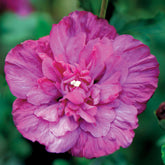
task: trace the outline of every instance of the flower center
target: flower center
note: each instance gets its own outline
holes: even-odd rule
[[[78,81],[74,80],[70,82],[70,84],[76,87],[79,87],[81,83],[81,81],[76,80]]]

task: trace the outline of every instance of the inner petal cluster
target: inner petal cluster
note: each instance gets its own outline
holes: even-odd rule
[[[92,92],[91,90],[93,86],[94,86],[93,81],[89,74],[90,73],[87,69],[83,68],[83,69],[78,65],[72,65],[67,63],[54,61],[53,64],[53,69],[56,74],[58,76],[54,82],[53,82],[58,90],[60,94],[58,98],[56,98],[56,102],[57,101],[64,106],[62,115],[66,114],[65,115],[73,117],[76,122],[81,120],[82,119],[83,119],[87,122],[91,123],[95,122],[95,117],[97,108],[94,104],[93,106],[92,96]]]

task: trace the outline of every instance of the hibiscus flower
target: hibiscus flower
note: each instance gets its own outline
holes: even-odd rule
[[[134,135],[134,130],[138,125],[137,115],[144,111],[147,102],[153,94],[157,86],[159,72],[158,63],[155,56],[151,55],[148,47],[138,40],[129,35],[118,35],[114,27],[108,24],[107,20],[101,19],[89,12],[83,11],[75,11],[68,16],[63,18],[58,24],[53,25],[50,35],[35,41],[31,40],[26,41],[18,45],[9,52],[6,58],[5,68],[6,78],[11,91],[17,98],[14,103],[12,112],[15,124],[17,128],[24,137],[32,141],[37,141],[41,144],[45,145],[48,152],[60,153],[68,151],[75,156],[90,158],[103,156],[113,153],[121,147],[127,148],[132,142]]]

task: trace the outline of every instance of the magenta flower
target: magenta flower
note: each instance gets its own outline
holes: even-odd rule
[[[134,135],[134,130],[138,125],[137,115],[145,109],[146,103],[153,94],[157,86],[159,72],[157,60],[150,52],[149,48],[139,41],[128,35],[118,35],[113,26],[109,25],[106,20],[98,18],[89,12],[81,11],[76,11],[65,17],[57,24],[53,25],[50,35],[42,38],[36,41],[29,40],[17,46],[7,54],[5,67],[6,79],[12,92],[17,98],[13,105],[13,116],[16,127],[24,137],[32,141],[37,141],[46,146],[47,151],[58,153],[69,151],[75,156],[90,158],[102,156],[110,154],[122,147],[128,147],[132,142]]]
[[[9,10],[14,12],[22,16],[29,14],[32,12],[32,6],[31,6],[29,1],[31,0],[0,0],[0,11]]]

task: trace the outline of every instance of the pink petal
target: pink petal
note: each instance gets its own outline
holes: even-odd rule
[[[69,132],[70,130],[70,132],[75,130],[78,126],[78,122],[77,124],[73,119],[68,117],[69,116],[64,116],[60,118],[58,123],[54,124],[56,123],[50,123],[50,130],[56,137],[63,136]]]
[[[122,57],[117,54],[116,54],[111,55],[105,62],[105,65],[106,69],[103,76],[102,76],[98,82],[100,84],[108,80],[109,81],[113,82],[114,84],[114,80],[116,82],[120,80],[121,83],[124,82],[127,77],[128,73],[128,66],[127,64]]]
[[[67,93],[64,97],[64,99],[68,99],[70,101],[75,104],[82,104],[83,103],[86,96],[86,95],[83,89],[79,88],[77,88],[72,91]]]
[[[70,63],[74,63],[78,61],[80,51],[84,48],[85,44],[86,37],[85,33],[83,33],[73,34],[72,30],[67,27],[70,26],[74,26],[72,25],[72,21],[69,17],[65,17],[59,24],[55,25],[54,24],[50,34],[50,43],[52,50],[54,54],[55,59],[59,61],[64,61]],[[56,36],[55,38],[53,37]]]
[[[100,88],[100,103],[109,103],[113,101],[119,96],[120,92],[122,89],[119,83],[117,84],[111,84],[107,85],[109,84],[105,85],[104,84],[102,85],[101,83]]]
[[[50,45],[53,52],[55,58],[59,60],[57,61],[62,61],[67,62],[67,60],[65,54],[65,48],[67,44],[68,40],[71,36],[73,36],[71,32],[73,32],[71,31],[73,30],[68,28],[71,27],[72,21],[69,17],[64,17],[58,24],[54,24],[50,33]]]
[[[105,62],[109,59],[113,52],[112,45],[112,41],[106,38],[101,39],[103,40],[96,39],[98,40],[91,40],[83,50],[80,55],[79,63],[83,66],[89,69],[91,77],[96,80],[101,78],[100,77],[103,75],[105,68]]]
[[[98,38],[102,39],[103,37],[107,37],[111,39],[115,37],[116,35],[116,31],[114,27],[110,25],[109,25],[107,21],[102,19],[98,19],[96,16],[91,13],[83,11],[77,11],[72,13],[68,16],[63,18],[58,24],[54,25],[51,31],[50,36],[50,42],[51,48],[54,54],[54,57],[60,61],[63,61],[72,63],[77,61],[80,52],[83,48],[85,43],[89,41],[88,40],[93,39],[91,40]],[[87,35],[87,39],[86,38]]]
[[[58,97],[62,96],[56,87],[54,83],[55,82],[53,82],[48,79],[44,77],[39,79],[38,80],[39,85],[45,94],[52,96],[54,96],[54,98],[60,98]]]
[[[50,122],[57,122],[58,120],[58,102],[57,104],[49,105],[51,106],[45,105],[41,106],[37,109],[34,111],[34,114],[39,118],[41,118]]]
[[[91,135],[88,133],[86,133],[82,131],[81,132],[76,144],[75,145],[71,150],[72,155],[80,157],[84,157],[90,159],[96,157],[104,156],[112,153],[118,149],[119,149],[119,146],[116,145],[116,142],[110,139],[103,137],[95,138]]]
[[[117,146],[120,146],[124,148],[127,148],[132,142],[135,134],[133,130],[126,130],[118,128],[119,127],[112,126],[111,129],[110,136],[114,137],[116,140]]]
[[[41,66],[41,61],[36,52],[35,51],[36,47],[38,46],[37,41],[32,41],[30,40],[18,45],[9,52],[6,58],[5,63],[5,67],[6,79],[12,92],[16,97],[23,98],[23,99],[26,98],[26,95],[29,90],[35,85],[37,84],[37,79],[43,75],[42,73]]]
[[[116,55],[120,55],[126,62],[127,60],[127,66],[129,67],[135,64],[140,60],[150,55],[150,51],[148,47],[149,46],[144,45],[141,41],[134,39],[132,36],[128,35],[119,35],[121,36],[117,36],[114,41],[113,44],[114,51]]]
[[[96,118],[96,122],[94,124],[88,123],[84,121],[80,125],[82,129],[86,132],[92,133],[91,134],[95,137],[99,137],[106,136],[110,129],[111,122],[114,120],[116,115],[114,110],[109,106],[105,105],[101,105],[103,106],[98,106],[98,109],[97,114],[95,118]]]
[[[54,135],[49,128],[49,122],[46,121],[39,118],[35,115],[34,116],[34,111],[41,107],[39,106],[35,106],[30,104],[24,100],[18,99],[14,102],[13,107],[13,112],[12,112],[15,124],[17,128],[21,133],[24,137],[34,142],[35,141],[37,141],[42,144],[46,146],[46,149],[50,152],[54,152],[58,153],[61,152],[65,152],[71,148],[72,147],[73,147],[77,140],[79,136],[79,130],[77,129],[71,132],[69,132],[64,136],[58,138],[54,136]]]
[[[54,96],[48,95],[38,86],[39,87],[33,87],[27,94],[27,101],[32,104],[37,105],[45,104],[50,102],[54,100]]]
[[[53,59],[53,55],[52,51],[50,47],[50,36],[46,36],[44,37],[43,37],[38,40],[37,39],[38,45],[37,50],[35,50],[39,53],[38,54],[42,53],[40,54],[45,54],[46,56],[44,57],[48,57],[52,59]],[[43,60],[44,56],[42,59],[42,56],[39,57]]]
[[[109,104],[109,108],[103,105],[101,105],[103,106],[98,108],[98,113],[96,117],[97,127],[91,126],[83,123],[81,126],[82,129],[78,140],[74,147],[71,149],[71,153],[75,156],[90,158],[98,157],[107,155],[112,153],[119,149],[121,147],[128,147],[132,142],[134,135],[133,128],[134,130],[137,126],[137,111],[135,107],[128,105],[125,104],[120,101],[113,104]],[[118,106],[118,108],[116,107],[114,106]],[[113,108],[115,109],[110,109]],[[86,132],[83,131],[85,130]]]
[[[54,71],[53,60],[51,58],[47,57],[43,59],[42,65],[42,69],[44,76],[53,81],[58,81],[59,79],[57,75],[56,74],[55,69]]]
[[[138,124],[137,113],[138,113],[136,108],[134,106],[130,105],[128,105],[120,101],[119,103],[120,103],[119,107],[116,107],[115,112],[116,110],[116,118],[113,123],[113,124],[121,129],[133,129],[137,128]]]
[[[76,11],[72,13],[68,16],[73,20],[73,23],[71,25],[72,29],[71,29],[73,33],[76,33],[85,32],[87,36],[87,43],[90,39],[91,40],[98,38],[103,39],[101,38],[106,37],[110,39],[113,39],[117,36],[116,31],[114,27],[110,25],[109,24],[105,19],[101,19],[89,12],[83,11]]]
[[[12,113],[14,121],[15,124],[20,133],[26,138],[34,142],[35,141],[37,141],[42,144],[47,145],[48,145],[53,142],[54,138],[54,136],[49,130],[49,124],[47,121],[43,120],[42,120],[35,115],[34,116],[34,111],[38,109],[40,107],[32,105],[25,101],[26,100],[17,99],[14,103],[13,105],[13,109]]]
[[[148,47],[140,42],[140,41],[133,39],[131,36],[127,35],[123,35],[118,37],[117,37],[114,42],[115,53],[121,54],[121,56],[123,59],[127,64],[128,69],[128,73],[127,77],[124,82],[122,82],[123,91],[121,95],[121,99],[126,103],[128,104],[132,104],[138,108],[138,112],[140,113],[144,110],[145,106],[141,104],[145,104],[148,100],[153,94],[157,86],[159,72],[158,63],[156,59],[153,55],[150,54],[150,51]],[[125,44],[120,45],[123,41]]]
[[[82,119],[84,119],[86,122],[91,123],[95,123],[96,121],[95,117],[89,113],[88,112],[88,111],[83,110],[80,108],[78,112],[78,113]]]
[[[61,137],[57,138],[59,137],[54,138],[54,141],[46,147],[47,151],[50,152],[63,153],[69,150],[74,146],[77,141],[77,140],[79,137],[79,130],[77,129],[71,132],[68,132],[65,134],[66,135]]]
[[[79,55],[82,49],[84,48],[85,44],[86,37],[85,33],[79,33],[75,36],[70,38],[68,41],[66,48],[66,56],[68,63],[72,64],[77,63],[78,63]]]
[[[101,97],[100,99],[100,89],[98,85],[93,85],[91,89],[90,88],[91,93],[91,97],[93,100],[93,105],[97,105],[100,101]]]

